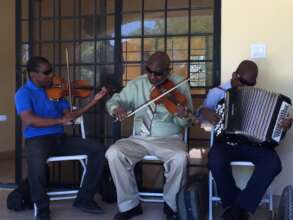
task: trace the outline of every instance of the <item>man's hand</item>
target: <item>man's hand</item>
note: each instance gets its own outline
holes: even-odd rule
[[[125,109],[122,107],[120,106],[118,107],[113,110],[113,114],[117,120],[122,121],[127,117],[127,113]]]
[[[190,110],[188,110],[187,106],[183,106],[179,104],[177,106],[177,111],[175,115],[181,118],[188,118],[189,122],[191,122],[192,125],[199,124],[200,122],[192,113]]]
[[[95,96],[93,100],[95,103],[96,103],[105,96],[108,92],[109,91],[105,88],[107,87],[102,87],[102,88]]]
[[[286,118],[280,122],[280,126],[284,129],[287,130],[291,128],[293,120],[293,118]]]
[[[76,117],[74,112],[64,112],[63,116],[62,117],[61,119],[60,117],[60,124],[65,124],[70,122],[73,121]]]
[[[220,116],[213,110],[208,108],[202,107],[200,111],[200,113],[206,120],[212,124],[215,124],[219,122],[220,118]]]
[[[87,111],[92,107],[97,104],[99,100],[103,98],[108,92],[108,90],[104,87],[102,87],[102,88],[95,96],[92,100],[83,107],[80,109],[76,111],[72,112],[71,113],[74,118],[78,117]]]
[[[189,114],[187,106],[183,106],[179,104],[176,106],[176,112],[175,114],[176,116],[181,118],[185,118],[189,116]]]

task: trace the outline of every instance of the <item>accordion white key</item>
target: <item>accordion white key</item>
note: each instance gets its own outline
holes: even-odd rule
[[[291,105],[291,99],[283,95],[270,92],[262,89],[251,87],[241,87],[232,89],[226,91],[224,103],[219,104],[216,111],[221,116],[221,120],[215,127],[215,132],[216,136],[225,135],[238,135],[243,136],[253,143],[266,143],[279,144],[279,143],[284,135],[284,131],[279,125],[280,121],[288,116]]]

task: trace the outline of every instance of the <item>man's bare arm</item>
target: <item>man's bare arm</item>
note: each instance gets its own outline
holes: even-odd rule
[[[37,116],[30,111],[24,111],[26,112],[22,112],[20,115],[22,122],[25,126],[44,127],[55,126],[53,125],[63,124],[72,120],[73,118],[72,116],[68,115],[64,115],[63,117],[59,118],[45,118]]]
[[[81,115],[86,112],[100,101],[108,92],[106,88],[104,86],[95,96],[92,100],[83,107],[81,109],[71,112],[66,113],[64,114],[69,114],[73,117],[76,118],[80,116]]]

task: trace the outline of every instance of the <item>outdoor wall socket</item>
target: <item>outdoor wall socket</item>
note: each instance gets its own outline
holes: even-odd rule
[[[0,121],[7,121],[8,119],[7,115],[0,115]]]
[[[253,59],[264,58],[266,57],[266,44],[252,44],[251,47],[251,51],[250,49],[251,54],[251,58]]]

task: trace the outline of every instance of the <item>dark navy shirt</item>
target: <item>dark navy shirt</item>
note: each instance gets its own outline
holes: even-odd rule
[[[27,111],[31,111],[35,115],[44,118],[58,118],[62,117],[64,110],[69,109],[69,103],[64,99],[57,101],[50,100],[47,95],[44,89],[36,86],[30,79],[26,84],[17,91],[15,97],[16,110],[19,115],[23,112]],[[56,134],[64,134],[64,125],[57,125],[46,127],[35,127],[30,125],[25,127],[23,133],[25,138],[30,138],[40,136]]]

